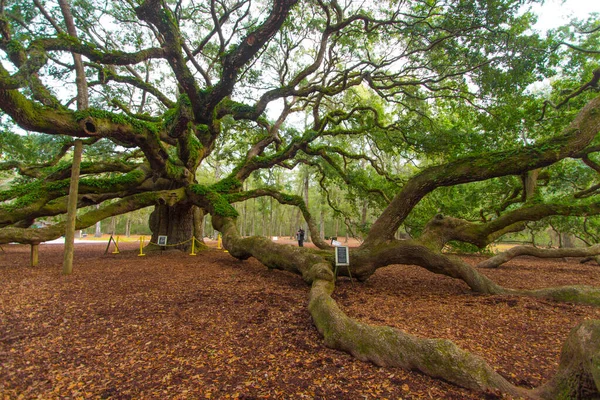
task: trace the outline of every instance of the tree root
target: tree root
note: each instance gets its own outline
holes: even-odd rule
[[[330,256],[326,253],[276,244],[265,238],[254,237],[241,239],[238,235],[234,225],[230,219],[214,218],[213,223],[223,234],[223,243],[233,256],[242,259],[254,256],[267,267],[285,270],[301,274],[305,281],[312,284],[309,299],[309,310],[315,325],[328,347],[344,351],[363,361],[369,361],[380,366],[395,366],[410,370],[418,370],[432,377],[442,379],[462,387],[482,392],[502,392],[518,398],[547,399],[600,399],[600,321],[587,321],[571,333],[563,349],[560,368],[556,376],[545,385],[535,390],[525,389],[514,385],[505,379],[480,357],[463,350],[449,340],[420,338],[391,327],[368,325],[350,318],[341,310],[331,296],[335,288]],[[542,297],[600,305],[600,291],[592,287],[575,286],[527,291],[506,289],[494,284],[467,264],[459,260],[435,254],[419,247],[419,260],[407,256],[407,252],[394,252],[385,261],[420,261],[432,271],[464,280],[475,290],[479,289],[483,293],[496,293]],[[355,253],[355,261],[361,257],[361,253]],[[378,266],[370,265],[373,270]]]
[[[558,373],[548,383],[533,391],[537,396],[544,399],[600,399],[600,320],[587,320],[580,324],[571,331],[562,349]]]
[[[594,306],[600,306],[600,289],[595,287],[587,286],[564,286],[562,287],[546,288],[534,290],[505,289],[505,294],[526,296],[550,299],[561,302],[567,302],[591,305]]]
[[[443,379],[460,386],[479,391],[499,391],[521,397],[529,397],[527,390],[513,385],[497,373],[481,358],[457,347],[453,342],[443,339],[422,339],[390,327],[377,327],[361,323],[346,316],[331,297],[334,286],[331,281],[315,280],[312,285],[309,304],[309,309],[317,329],[323,336],[327,346],[347,352],[363,361],[370,361],[380,366],[396,366],[410,370],[418,370],[430,376]]]
[[[347,352],[363,361],[369,361],[380,366],[395,366],[410,370],[418,370],[432,377],[443,379],[459,386],[482,392],[494,392],[499,391],[520,398],[543,399],[600,399],[600,321],[596,320],[585,321],[572,330],[563,347],[559,369],[557,373],[549,382],[537,389],[531,390],[515,386],[501,376],[479,356],[472,354],[461,349],[452,342],[444,339],[425,339],[410,335],[394,328],[373,326],[359,322],[350,318],[343,313],[331,296],[334,289],[333,281],[318,279],[313,282],[310,294],[309,309],[315,325],[324,338],[325,344],[329,347]]]

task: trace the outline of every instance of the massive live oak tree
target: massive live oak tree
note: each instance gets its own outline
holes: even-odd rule
[[[332,194],[334,189],[363,200],[363,210],[378,215],[372,224],[362,223],[362,245],[351,251],[349,273],[364,281],[379,268],[394,264],[409,264],[464,281],[475,293],[538,297],[600,305],[600,290],[578,286],[528,290],[504,288],[458,258],[442,251],[450,243],[483,247],[534,222],[563,217],[590,218],[600,213],[597,152],[600,127],[600,98],[596,94],[600,73],[596,63],[598,25],[581,26],[577,38],[566,30],[544,40],[527,30],[534,18],[514,0],[353,2],[276,0],[268,2],[232,1],[110,1],[71,4],[78,36],[73,36],[55,1],[0,1],[0,107],[4,114],[0,169],[9,182],[0,194],[0,241],[36,244],[63,235],[63,222],[37,229],[35,220],[65,214],[71,165],[68,152],[77,137],[85,142],[79,185],[77,229],[88,227],[105,218],[154,206],[149,222],[154,237],[167,234],[171,243],[185,243],[194,233],[194,216],[205,212],[223,236],[223,244],[234,258],[254,257],[268,267],[296,272],[311,286],[309,310],[327,345],[380,365],[410,368],[478,391],[497,390],[517,396],[543,398],[600,396],[600,323],[591,320],[575,328],[564,347],[560,370],[550,382],[535,390],[520,389],[496,373],[482,358],[462,350],[446,339],[420,339],[393,328],[370,326],[347,317],[331,297],[335,284],[333,250],[322,238],[303,197],[266,185],[247,189],[249,179],[274,169],[292,170],[301,165],[315,177],[327,206],[351,220]],[[300,210],[318,250],[279,245],[264,237],[240,236],[234,204],[265,197]],[[598,246],[583,249],[535,250],[518,248],[482,263],[481,267],[494,267],[523,252],[540,257],[598,255]],[[554,65],[565,75],[546,99],[526,88],[553,72]],[[213,184],[199,184],[198,172],[211,161],[224,164],[222,177]],[[80,79],[86,79],[90,97],[89,108],[74,109]],[[72,54],[80,54],[86,76],[76,74]],[[410,231],[410,239],[397,240],[399,230]]]

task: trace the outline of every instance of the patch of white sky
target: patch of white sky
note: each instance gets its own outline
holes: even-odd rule
[[[534,29],[540,32],[545,32],[551,29],[567,24],[573,19],[585,19],[589,17],[592,12],[600,13],[600,1],[594,0],[547,0],[542,4],[534,4],[530,6],[532,12],[539,16],[534,28]]]

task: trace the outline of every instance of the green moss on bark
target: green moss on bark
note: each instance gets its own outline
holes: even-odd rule
[[[100,119],[106,119],[115,124],[131,126],[133,130],[139,133],[143,133],[148,131],[154,134],[158,133],[161,127],[160,124],[141,120],[133,118],[125,114],[112,113],[104,110],[90,108],[83,110],[79,110],[74,113],[76,121],[81,121],[89,117]]]

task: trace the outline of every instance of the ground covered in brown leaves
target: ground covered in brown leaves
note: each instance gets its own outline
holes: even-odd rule
[[[155,253],[138,258],[134,243],[121,244],[121,254],[104,254],[105,244],[77,244],[73,275],[61,276],[62,245],[40,245],[40,266],[29,268],[29,247],[21,245],[4,245],[0,257],[0,398],[92,398],[137,399],[192,398],[451,399],[482,399],[482,395],[419,374],[395,368],[382,368],[357,360],[344,353],[326,348],[311,322],[306,306],[309,287],[296,275],[268,270],[255,260],[239,261],[221,251],[211,250],[194,257],[178,252]],[[600,310],[591,307],[523,298],[475,295],[461,282],[411,266],[393,266],[380,270],[364,284],[341,278],[334,296],[348,315],[370,323],[390,325],[419,336],[449,338],[463,348],[479,354],[512,382],[529,387],[540,385],[556,368],[561,345],[570,329],[586,318],[600,319]],[[483,272],[505,286],[532,288],[563,284],[583,284],[600,286],[600,267],[571,262],[518,259],[497,270]]]

